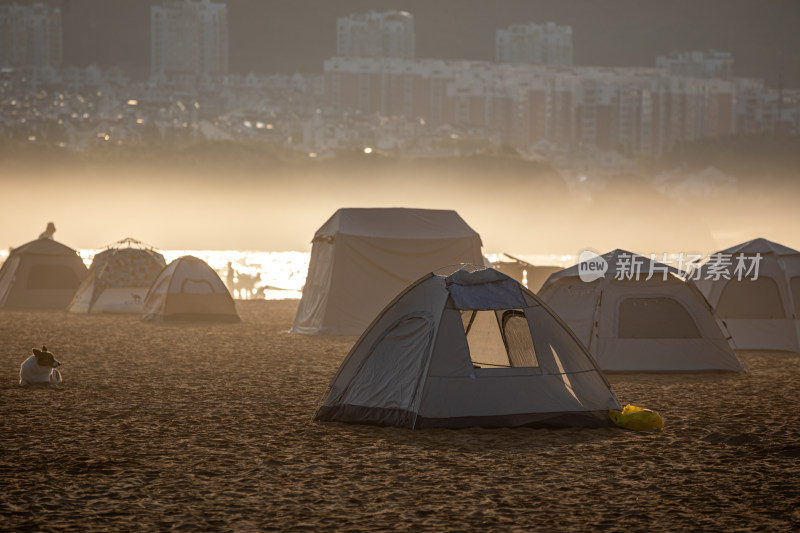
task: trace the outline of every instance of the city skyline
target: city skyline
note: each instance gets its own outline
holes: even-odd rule
[[[793,29],[800,19],[800,5],[790,1],[773,2],[768,10],[752,0],[708,0],[701,2],[676,1],[671,3],[616,1],[600,4],[568,1],[554,2],[545,0],[522,3],[500,0],[488,11],[485,2],[471,1],[458,2],[457,16],[446,15],[455,5],[447,0],[430,5],[415,0],[371,1],[349,0],[317,4],[303,0],[291,3],[227,0],[230,40],[229,72],[318,72],[336,46],[336,19],[356,12],[404,10],[415,16],[415,57],[491,61],[495,58],[495,32],[513,24],[533,22],[540,24],[550,22],[573,27],[574,65],[597,66],[652,66],[656,57],[681,52],[712,49],[730,51],[736,59],[736,75],[763,78],[768,86],[800,87],[800,38]],[[160,1],[49,0],[43,3],[61,8],[64,27],[64,64],[79,66],[97,65],[101,67],[122,66],[137,78],[145,79],[150,73],[150,8]],[[113,45],[96,46],[100,42]]]
[[[0,125],[0,133],[34,142],[56,142],[75,148],[87,145],[87,137],[117,143],[137,142],[154,134],[187,140],[251,138],[251,128],[266,130],[263,140],[327,157],[339,150],[374,146],[397,153],[440,152],[435,139],[469,137],[496,144],[509,143],[527,158],[557,158],[562,151],[615,152],[627,158],[665,153],[681,142],[757,133],[797,134],[800,130],[800,91],[768,88],[763,79],[735,76],[735,55],[728,51],[704,50],[678,51],[656,57],[647,67],[573,65],[573,28],[550,21],[532,21],[495,30],[495,62],[415,57],[415,16],[400,10],[354,12],[336,19],[337,46],[318,71],[282,79],[229,73],[229,27],[227,3],[208,0],[164,0],[150,6],[150,77],[145,85],[121,68],[73,67],[56,68],[57,62],[40,59],[60,32],[61,9],[38,2],[25,7],[15,4],[2,8],[16,15],[24,32],[2,42],[6,64],[23,68],[3,71],[3,94],[13,97],[45,90],[88,92],[98,105],[84,110],[83,100],[70,102],[74,110],[67,112],[63,95],[53,103],[19,104],[15,98],[2,102],[9,112]],[[351,114],[380,117],[379,126],[364,123],[345,135],[352,124]],[[56,30],[42,35],[41,26]],[[62,56],[60,46],[52,57]]]

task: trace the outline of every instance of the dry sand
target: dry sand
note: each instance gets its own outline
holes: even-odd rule
[[[152,325],[130,316],[79,316],[61,312],[0,312],[0,530],[160,530],[172,528],[194,530],[532,530],[717,531],[742,530],[800,531],[800,354],[742,353],[751,373],[744,375],[609,375],[620,401],[658,410],[666,421],[665,432],[643,433],[616,429],[410,430],[314,423],[311,415],[355,337],[310,337],[287,334],[298,302],[237,302],[243,323],[235,325]],[[19,363],[44,342],[63,364],[64,385],[53,387],[17,386]]]

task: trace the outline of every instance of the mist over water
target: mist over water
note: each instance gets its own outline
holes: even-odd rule
[[[587,248],[602,252],[619,247],[642,253],[710,252],[760,236],[798,248],[796,199],[799,185],[789,179],[733,180],[722,183],[687,182],[684,178],[652,181],[649,176],[583,177],[562,178],[554,171],[526,165],[412,164],[399,162],[331,164],[273,169],[144,167],[46,168],[13,170],[2,177],[4,207],[0,212],[0,247],[6,249],[33,240],[50,220],[56,222],[56,239],[74,248],[96,249],[129,236],[165,250],[310,251],[312,235],[339,207],[406,207],[454,209],[481,235],[485,252],[506,252],[518,255],[574,255]]]

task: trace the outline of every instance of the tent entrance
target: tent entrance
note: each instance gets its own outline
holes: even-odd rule
[[[629,339],[697,339],[703,338],[694,319],[684,306],[675,299],[667,297],[636,297],[624,299],[619,306],[618,337]]]
[[[516,368],[520,367],[537,368],[539,364],[534,347],[529,325],[523,309],[505,309],[503,310],[461,310],[462,321],[472,363],[475,368]]]
[[[755,280],[745,279],[741,281],[733,280],[727,282],[723,289],[716,307],[716,312],[721,319],[782,319],[786,318],[780,289],[773,278],[762,276]]]
[[[29,271],[26,284],[26,289],[44,289],[48,290],[71,289],[75,289],[80,285],[81,281],[75,271],[70,265],[62,264],[38,264],[31,266]]]

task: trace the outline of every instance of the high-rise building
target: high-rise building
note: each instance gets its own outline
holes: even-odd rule
[[[61,10],[41,3],[29,5],[12,4],[0,6],[0,65],[19,67],[32,67],[39,68],[47,66],[58,67],[62,66],[62,31]]]
[[[573,59],[572,28],[568,26],[559,26],[550,21],[541,26],[532,22],[527,24],[516,24],[496,32],[496,61],[500,63],[514,63],[560,65],[572,65]]]
[[[222,3],[214,3],[209,0],[169,0],[160,5],[151,7],[151,82],[160,84],[193,85],[200,83],[210,83],[227,74],[228,68],[228,30],[226,5]]]
[[[415,57],[415,39],[413,14],[401,11],[391,11],[382,13],[371,12],[340,17],[337,21],[337,56],[342,57],[400,58],[408,59]]]

